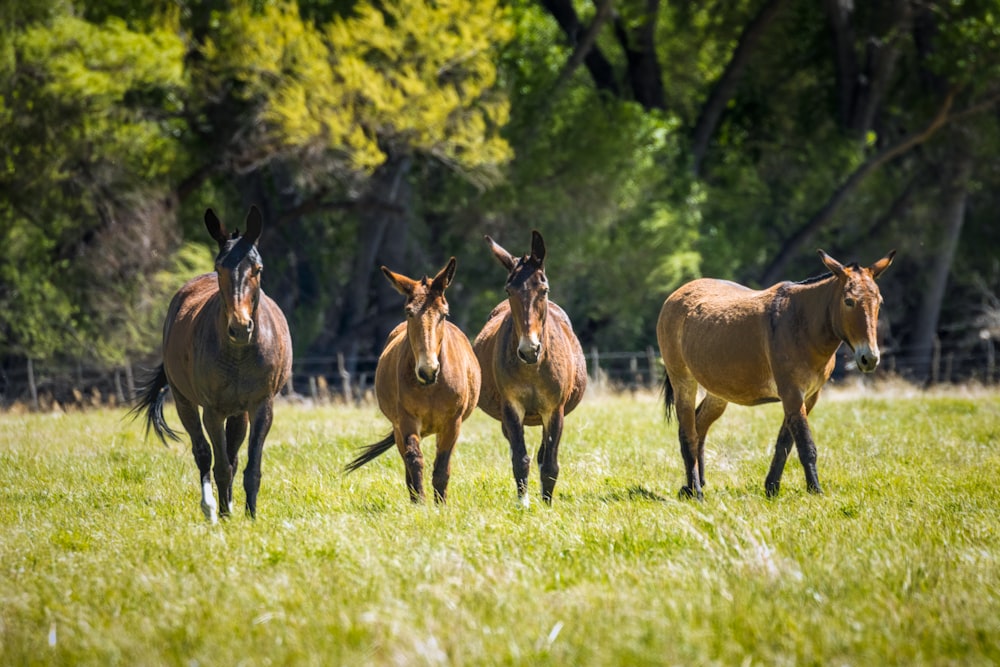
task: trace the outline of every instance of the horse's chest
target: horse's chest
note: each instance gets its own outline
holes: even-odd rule
[[[200,380],[199,385],[207,388],[202,403],[224,411],[242,412],[250,410],[269,394],[271,385],[267,372],[252,355],[236,356],[207,359],[202,363],[196,363],[195,368]]]

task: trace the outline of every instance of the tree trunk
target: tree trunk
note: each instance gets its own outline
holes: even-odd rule
[[[699,175],[710,139],[714,135],[727,104],[734,94],[738,83],[750,60],[751,55],[762,37],[778,15],[779,11],[787,0],[768,0],[743,31],[740,36],[735,49],[723,73],[715,85],[701,110],[692,134],[692,168],[695,175]]]
[[[969,180],[973,163],[971,152],[966,150],[954,158],[952,177],[946,186],[942,219],[942,238],[934,245],[935,251],[928,274],[929,283],[924,292],[912,344],[914,360],[913,372],[916,379],[928,382],[931,376],[934,342],[949,275],[964,222]]]
[[[360,355],[378,354],[390,330],[401,320],[401,297],[387,282],[379,269],[380,265],[385,265],[395,271],[412,272],[414,267],[405,266],[405,259],[412,202],[412,192],[407,178],[412,162],[409,155],[389,158],[372,176],[369,190],[359,203],[359,237],[350,279],[344,287],[345,295],[338,333],[337,347],[345,351],[348,371],[354,374]]]
[[[615,33],[626,57],[627,67],[627,77],[634,99],[646,109],[666,109],[666,104],[661,69],[657,56],[655,38],[659,7],[659,0],[646,0],[644,19],[634,30],[627,30],[624,22],[618,17],[615,22]]]
[[[791,258],[831,219],[839,206],[864,180],[875,169],[926,141],[949,121],[949,113],[954,97],[954,91],[949,93],[935,116],[923,130],[913,133],[892,146],[878,152],[858,167],[838,186],[819,210],[784,242],[775,257],[762,274],[760,281],[762,285],[767,286],[779,280]]]
[[[583,62],[591,76],[597,89],[607,91],[616,97],[620,96],[620,91],[612,65],[598,48],[592,43],[585,51],[578,49],[580,41],[585,35],[587,30],[581,23],[571,0],[541,0],[540,4],[554,17],[573,48],[583,54]],[[600,6],[598,12],[599,16],[601,12]]]

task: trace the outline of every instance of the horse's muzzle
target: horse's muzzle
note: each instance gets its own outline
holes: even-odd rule
[[[439,367],[431,367],[421,366],[416,369],[416,376],[419,383],[425,386],[434,384],[438,378]]]
[[[865,373],[870,373],[875,371],[880,361],[879,351],[870,349],[867,345],[858,348],[855,352],[855,362],[858,369]]]
[[[523,363],[532,365],[537,363],[541,352],[541,343],[538,341],[532,341],[528,339],[522,339],[517,349],[517,356]]]
[[[254,329],[254,323],[252,319],[247,321],[245,325],[243,324],[231,322],[228,327],[228,335],[231,342],[235,344],[245,345],[251,341]]]

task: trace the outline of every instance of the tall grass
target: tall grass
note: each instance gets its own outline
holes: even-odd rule
[[[706,502],[676,500],[684,476],[673,427],[664,425],[660,400],[652,395],[590,397],[567,419],[555,505],[541,505],[535,468],[530,510],[517,508],[508,451],[497,424],[479,412],[466,424],[454,458],[448,507],[410,505],[400,458],[393,451],[348,477],[339,472],[359,445],[376,441],[389,427],[375,408],[279,406],[266,448],[257,521],[238,515],[213,527],[202,519],[195,466],[187,445],[164,448],[116,410],[58,415],[0,415],[0,664],[254,665],[709,664],[986,664],[1000,662],[1000,395],[986,392],[945,395],[869,393],[825,396],[811,418],[826,496],[809,496],[798,459],[790,458],[779,498],[766,500],[762,485],[781,418],[779,406],[731,407],[708,436]],[[244,502],[238,480],[235,503]],[[180,426],[171,406],[167,419]]]

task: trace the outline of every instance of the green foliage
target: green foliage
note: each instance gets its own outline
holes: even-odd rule
[[[1000,493],[993,481],[1000,399],[995,392],[940,394],[870,388],[857,394],[834,391],[822,399],[811,417],[827,496],[806,494],[798,460],[789,460],[780,497],[765,499],[762,485],[781,418],[780,406],[731,407],[709,434],[706,455],[708,485],[703,505],[675,500],[684,474],[673,431],[663,423],[661,401],[654,395],[589,397],[566,421],[556,502],[550,509],[538,503],[537,471],[531,480],[532,508],[517,508],[508,451],[496,422],[478,413],[467,423],[455,454],[448,507],[412,506],[406,497],[401,460],[392,451],[349,477],[340,472],[356,447],[381,437],[387,424],[372,406],[308,408],[279,403],[266,452],[257,521],[238,515],[213,527],[205,524],[198,506],[197,473],[188,447],[143,440],[141,423],[121,421],[122,411],[0,417],[0,599],[0,659],[4,664],[52,663],[447,664],[989,664],[1000,660],[1000,512]]]

